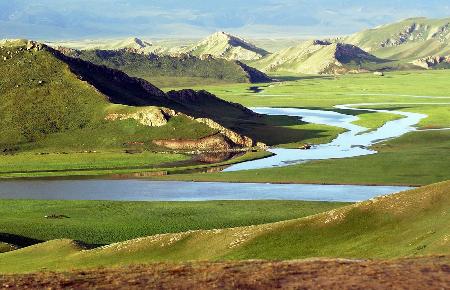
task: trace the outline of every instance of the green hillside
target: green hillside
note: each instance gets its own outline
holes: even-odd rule
[[[306,41],[297,46],[286,49],[268,56],[259,60],[249,63],[265,72],[284,72],[302,74],[339,74],[351,72],[358,72],[370,70],[383,61],[353,45],[316,40],[312,41]]]
[[[168,127],[155,127],[143,126],[133,120],[118,122],[112,122],[104,119],[108,114],[119,110],[132,112],[138,109],[130,106],[169,106],[183,108],[183,105],[170,100],[163,92],[149,84],[130,78],[122,73],[91,65],[87,63],[63,57],[50,49],[36,47],[27,50],[25,44],[0,47],[1,64],[0,69],[0,119],[2,123],[0,130],[0,149],[5,153],[13,153],[17,151],[53,147],[59,147],[58,150],[92,150],[110,148],[123,148],[126,142],[151,140],[155,138],[197,138],[209,135],[216,131],[183,116],[171,118],[167,123]]]
[[[105,174],[111,174],[111,170],[134,170],[180,166],[199,165],[199,161],[186,161],[190,157],[179,154],[164,154],[168,149],[190,151],[199,149],[212,150],[252,147],[262,142],[268,144],[277,144],[297,142],[313,137],[316,132],[285,125],[305,125],[298,118],[261,116],[238,104],[227,102],[205,91],[184,90],[164,92],[145,80],[131,77],[120,71],[67,56],[40,43],[23,41],[3,43],[0,48],[1,65],[0,70],[0,120],[2,124],[0,131],[0,171],[8,176],[25,173],[40,174],[44,171],[103,170]],[[263,156],[259,153],[247,155],[243,158]],[[22,166],[24,158],[30,166]],[[222,158],[233,157],[228,154]],[[224,161],[218,157],[213,160]]]
[[[449,234],[450,230],[448,226],[450,201],[450,182],[446,181],[416,189],[378,198],[304,218],[269,224],[218,230],[194,231],[176,234],[166,234],[136,239],[86,251],[82,244],[69,240],[55,240],[0,255],[0,272],[17,272],[36,271],[44,267],[49,270],[61,270],[77,268],[145,263],[156,261],[170,261],[248,259],[294,259],[314,257],[367,258],[388,258],[405,257],[435,254],[448,254],[450,250]]]
[[[450,18],[441,19],[411,18],[396,23],[384,25],[376,28],[366,30],[347,37],[343,41],[356,45],[369,52],[381,58],[398,59],[412,59],[435,55],[445,56],[450,54]]]
[[[235,83],[259,83],[272,81],[271,79],[263,73],[256,70],[238,61],[232,61],[210,57],[203,57],[201,58],[184,54],[176,56],[149,54],[140,53],[138,50],[127,49],[115,50],[79,50],[61,49],[62,52],[74,57],[78,57],[82,59],[99,65],[103,65],[126,72],[128,75],[145,79],[153,83],[159,83],[164,79],[164,86],[174,87],[184,78],[191,78],[199,83],[212,82]]]

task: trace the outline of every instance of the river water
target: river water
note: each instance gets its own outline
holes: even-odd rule
[[[202,183],[169,181],[129,180],[61,180],[22,180],[0,181],[0,199],[33,199],[56,200],[109,200],[132,201],[193,201],[216,200],[303,200],[355,202],[408,189],[408,187],[388,186],[328,185],[230,183],[211,182]],[[321,160],[335,158],[344,158],[372,154],[376,154],[368,147],[383,140],[398,137],[408,132],[415,130],[414,126],[427,115],[406,112],[378,110],[369,110],[375,112],[386,112],[400,114],[403,118],[388,122],[383,126],[372,132],[363,127],[351,123],[359,118],[353,116],[331,111],[313,110],[290,108],[251,108],[257,112],[263,114],[296,116],[307,122],[340,127],[347,130],[330,143],[315,146],[309,150],[273,148],[269,150],[276,155],[268,158],[241,163],[229,167],[224,171],[234,171],[282,166],[315,160]],[[340,109],[354,109],[347,105],[336,107]]]
[[[391,193],[409,189],[408,187],[390,186],[325,185],[289,184],[234,183],[212,182],[189,182],[167,181],[133,180],[34,180],[4,181],[0,182],[0,199],[26,199],[49,200],[106,200],[129,201],[195,201],[218,200],[300,200],[356,202]]]
[[[377,153],[369,147],[381,141],[397,137],[409,132],[416,130],[414,126],[427,116],[422,114],[398,111],[393,111],[369,109],[356,109],[349,106],[351,105],[342,105],[335,108],[387,113],[394,113],[402,116],[402,118],[388,122],[381,127],[373,131],[369,131],[367,128],[352,124],[358,117],[332,111],[313,110],[290,108],[252,108],[252,110],[258,113],[270,115],[284,115],[301,117],[303,121],[310,123],[329,125],[346,129],[347,131],[341,134],[330,143],[314,146],[309,150],[294,149],[272,148],[268,150],[276,155],[268,158],[237,164],[229,167],[224,170],[229,172],[236,171],[284,166],[301,163],[313,160],[320,160],[340,158],[346,158],[367,155]]]

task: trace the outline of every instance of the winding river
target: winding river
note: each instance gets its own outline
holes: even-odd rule
[[[0,199],[32,199],[55,200],[99,200],[144,201],[194,201],[217,200],[302,200],[355,202],[408,189],[408,187],[392,186],[323,185],[289,184],[257,184],[251,183],[189,182],[138,180],[22,180],[0,181]],[[331,111],[290,108],[251,108],[257,112],[263,114],[296,116],[307,122],[339,127],[347,130],[329,143],[318,145],[309,150],[273,148],[269,149],[275,155],[268,158],[241,163],[229,167],[224,171],[234,171],[285,166],[315,160],[360,156],[377,153],[369,147],[381,141],[398,137],[408,132],[414,131],[415,127],[426,115],[408,112],[353,108],[353,106],[374,105],[374,104],[337,105],[336,109],[357,110],[399,114],[402,118],[388,122],[378,129],[370,131],[366,128],[353,124],[359,117]]]
[[[301,117],[304,122],[327,125],[343,128],[347,130],[330,143],[318,145],[309,150],[294,149],[272,148],[268,150],[275,155],[271,157],[254,161],[245,162],[231,166],[224,170],[228,172],[253,169],[258,169],[291,165],[313,160],[321,160],[339,158],[346,158],[374,154],[377,152],[368,148],[379,142],[400,136],[404,134],[415,130],[415,126],[428,115],[408,112],[383,110],[352,108],[356,106],[372,105],[370,104],[355,104],[351,105],[339,105],[334,108],[340,109],[397,114],[402,116],[402,118],[388,122],[381,127],[373,131],[369,131],[367,128],[356,125],[351,122],[358,120],[358,117],[332,111],[314,110],[290,108],[252,108],[256,113],[271,115],[286,115],[290,116]]]

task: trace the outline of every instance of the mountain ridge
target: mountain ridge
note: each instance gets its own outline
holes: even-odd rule
[[[383,61],[372,55],[353,45],[338,42],[334,43],[322,40],[312,40],[304,42],[297,46],[289,48],[273,54],[254,62],[250,64],[266,72],[286,72],[308,74],[341,74],[351,72],[360,72],[369,71],[369,64],[377,64]]]
[[[198,56],[207,55],[211,55],[215,57],[231,60],[249,61],[259,59],[269,54],[267,51],[241,38],[225,32],[216,32],[196,44],[186,48],[182,48],[178,51]]]

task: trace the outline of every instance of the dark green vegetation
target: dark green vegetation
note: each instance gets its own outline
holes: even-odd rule
[[[120,70],[131,76],[142,78],[152,83],[166,87],[175,87],[179,85],[180,81],[184,79],[189,84],[190,80],[197,80],[197,84],[214,83],[259,83],[272,81],[271,79],[261,72],[246,65],[238,61],[234,61],[209,57],[203,57],[201,58],[184,54],[177,56],[146,54],[128,49],[114,50],[86,50],[82,51],[66,49],[60,49],[69,56],[77,57],[96,64],[101,65]]]
[[[112,266],[163,261],[267,259],[296,259],[312,257],[367,258],[392,258],[412,256],[448,254],[450,250],[448,220],[450,201],[450,183],[448,181],[359,203],[312,216],[288,221],[253,226],[219,230],[199,231],[154,236],[141,238],[90,250],[84,250],[80,244],[69,240],[56,240],[6,253],[0,255],[0,271],[6,273],[36,271],[44,267],[48,270],[59,270],[104,266]]]
[[[90,244],[108,244],[140,237],[164,233],[175,233],[191,230],[224,228],[260,224],[303,217],[347,205],[349,203],[325,202],[281,201],[221,201],[199,202],[121,202],[99,201],[38,201],[16,200],[0,200],[0,241],[21,246],[28,245],[30,239],[42,241],[65,238],[73,239]],[[17,237],[27,237],[24,241]]]

